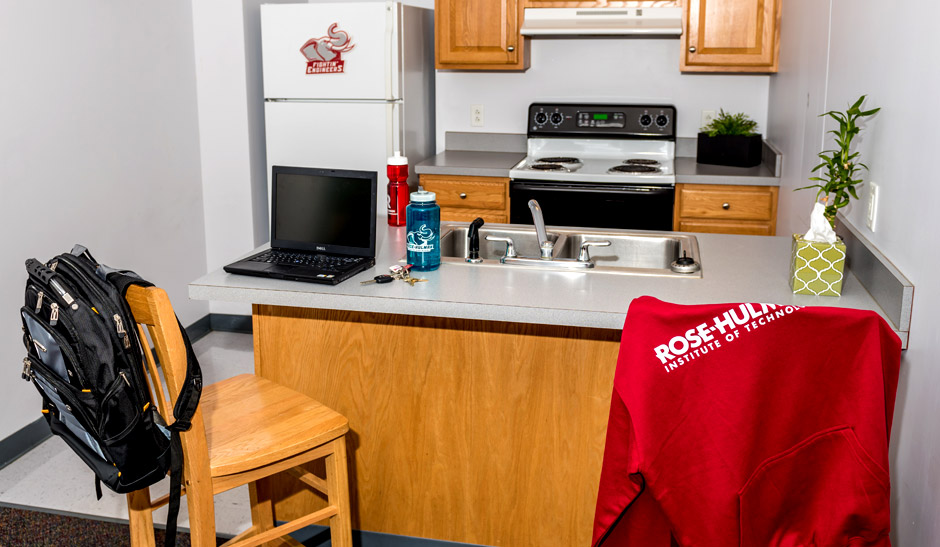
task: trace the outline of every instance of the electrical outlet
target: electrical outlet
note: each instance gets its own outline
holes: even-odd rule
[[[715,117],[717,113],[713,110],[702,110],[701,113],[701,127],[704,127],[711,123],[711,122]]]
[[[484,105],[480,104],[471,105],[471,126],[476,127],[484,127]]]
[[[868,201],[866,223],[869,229],[873,232],[875,231],[878,202],[880,189],[879,185],[873,182],[869,182],[869,186]]]

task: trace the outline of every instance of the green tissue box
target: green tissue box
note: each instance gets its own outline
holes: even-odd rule
[[[818,243],[804,240],[802,234],[794,234],[791,256],[791,271],[790,276],[793,293],[823,296],[840,296],[841,292],[846,252],[845,244],[840,239],[833,243]]]

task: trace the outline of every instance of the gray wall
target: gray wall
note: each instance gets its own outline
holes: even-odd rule
[[[936,100],[940,95],[940,55],[933,43],[935,22],[940,18],[940,4],[924,0],[889,4],[867,0],[829,0],[814,2],[804,1],[783,2],[781,72],[771,79],[769,109],[772,140],[782,147],[785,159],[778,223],[778,233],[805,232],[814,192],[791,190],[804,185],[822,144],[832,144],[823,132],[834,127],[816,115],[830,109],[843,110],[861,94],[868,94],[867,107],[882,106],[882,112],[865,123],[858,149],[871,170],[864,178],[882,186],[875,233],[865,228],[865,201],[853,203],[847,216],[915,285],[909,349],[904,353],[891,447],[893,544],[907,547],[940,545],[940,428],[936,427],[940,409],[940,328],[940,284],[934,280],[940,267],[940,255],[936,251],[937,205],[940,201],[940,188],[934,163],[940,143],[937,132],[940,121]],[[839,340],[833,340],[833,351],[838,351]]]
[[[596,102],[674,104],[677,108],[677,129],[679,137],[694,137],[701,127],[701,110],[745,112],[758,122],[762,132],[767,130],[768,85],[771,77],[766,75],[684,74],[679,71],[680,43],[679,38],[531,38],[531,67],[525,72],[436,71],[436,139],[438,150],[443,149],[445,131],[525,133],[527,108],[530,103],[538,101],[583,101]],[[485,127],[471,127],[470,111],[473,104],[484,104]]]
[[[39,399],[31,385],[19,381],[18,365],[24,352],[16,309],[22,305],[25,276],[23,261],[28,257],[47,259],[79,242],[89,247],[99,259],[115,266],[131,267],[168,291],[184,325],[207,313],[206,303],[188,301],[186,284],[206,272],[206,251],[201,190],[191,6],[189,2],[120,3],[92,0],[81,2],[0,2],[0,69],[3,75],[0,90],[0,280],[0,364],[0,440],[39,417]]]

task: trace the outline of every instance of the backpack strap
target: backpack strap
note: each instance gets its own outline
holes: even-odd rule
[[[165,541],[165,547],[174,547],[177,535],[177,520],[180,504],[183,470],[183,454],[180,433],[189,430],[201,396],[203,380],[201,370],[187,333],[177,318],[177,322],[186,349],[187,363],[185,379],[173,410],[174,422],[168,428],[171,434],[171,457],[170,484]],[[126,298],[126,292],[130,286],[152,287],[152,283],[147,282],[131,271],[110,269],[106,273],[107,279],[114,284],[122,296]]]

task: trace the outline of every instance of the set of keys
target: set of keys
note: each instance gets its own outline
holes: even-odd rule
[[[428,281],[427,279],[411,277],[410,272],[411,264],[403,266],[399,265],[394,265],[389,268],[391,274],[385,274],[377,275],[372,279],[360,282],[363,285],[375,283],[380,284],[390,283],[395,280],[401,280],[413,286],[419,282],[424,282]]]

